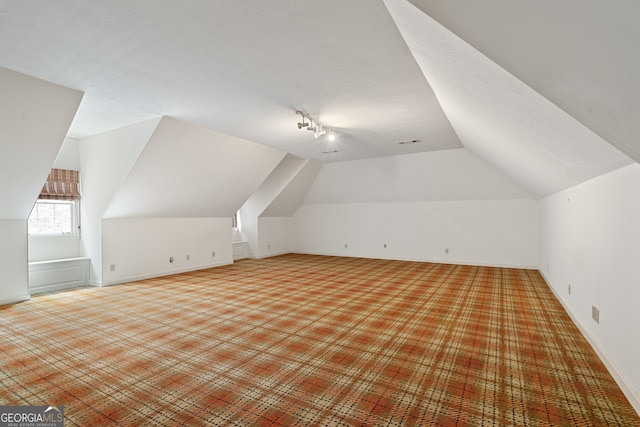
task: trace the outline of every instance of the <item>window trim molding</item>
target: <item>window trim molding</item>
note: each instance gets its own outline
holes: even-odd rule
[[[80,213],[80,199],[70,200],[40,199],[39,197],[34,205],[32,211],[27,219],[27,230],[28,238],[35,241],[42,240],[77,240],[81,238]],[[44,203],[52,203],[67,204],[71,205],[71,232],[67,233],[33,233],[29,232],[29,220],[34,210],[39,202]]]

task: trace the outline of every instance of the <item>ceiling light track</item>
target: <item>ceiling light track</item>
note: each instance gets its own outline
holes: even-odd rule
[[[301,116],[301,121],[297,122],[297,127],[299,130],[304,129],[313,133],[316,139],[326,135],[327,139],[332,142],[335,141],[336,136],[332,129],[327,127],[309,115],[301,111],[295,110],[297,115]]]

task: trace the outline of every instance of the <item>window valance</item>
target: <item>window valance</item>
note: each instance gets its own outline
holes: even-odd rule
[[[74,170],[58,169],[51,169],[51,171],[40,194],[39,199],[60,200],[78,200],[80,197],[80,193],[79,172]]]

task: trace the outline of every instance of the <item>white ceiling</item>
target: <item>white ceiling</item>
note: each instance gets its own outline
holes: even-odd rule
[[[463,39],[476,49],[561,108],[599,135],[634,159],[640,161],[640,41],[640,3],[636,0],[542,0],[530,1],[492,0],[472,1],[410,0],[414,5]]]
[[[193,126],[174,119],[165,117],[161,120],[119,187],[102,218],[143,217],[191,218],[208,217],[231,217],[276,167],[286,154],[281,151],[224,134]]]
[[[424,73],[428,78],[451,124],[465,147],[529,190],[537,197],[548,195],[629,164],[631,160],[622,153],[564,111],[429,16],[420,12],[411,4],[403,0],[385,0],[390,12]]]
[[[565,0],[541,0],[528,4],[506,0],[413,1],[399,0],[281,0],[277,1],[159,0],[59,0],[55,2],[0,0],[0,66],[86,92],[70,131],[71,136],[84,137],[164,115],[310,159],[327,161],[350,160],[465,147],[538,197],[549,194],[632,162],[624,153],[639,161],[640,107],[640,33],[640,3],[634,0]],[[339,139],[334,146],[316,141],[309,132],[297,130],[295,110],[303,110],[337,131]],[[416,139],[421,143],[401,145],[397,142]]]
[[[26,219],[40,193],[58,151],[82,98],[81,92],[62,87],[12,71],[0,68],[0,192],[2,199],[0,206],[0,219]]]
[[[531,195],[486,163],[465,149],[458,149],[427,153],[418,153],[408,156],[391,156],[382,158],[329,163],[325,165],[306,196],[305,204],[390,203],[405,203],[470,200],[530,199]]]
[[[83,137],[165,114],[190,123],[263,144],[306,158],[334,160],[381,156],[461,146],[432,91],[397,30],[382,1],[331,1],[290,0],[275,2],[255,1],[131,1],[73,0],[50,1],[0,1],[0,66],[85,91],[85,97],[69,135]],[[304,111],[336,131],[340,139],[336,148],[317,143],[310,132],[298,131],[296,109]],[[418,139],[420,144],[400,145],[396,142]],[[339,153],[322,154],[337,148]]]

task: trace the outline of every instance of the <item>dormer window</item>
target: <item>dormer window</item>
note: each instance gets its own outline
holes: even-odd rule
[[[80,232],[79,210],[80,188],[78,171],[57,169],[52,169],[37,201],[28,219],[28,232],[30,236],[79,236]]]

